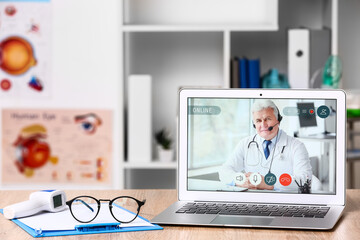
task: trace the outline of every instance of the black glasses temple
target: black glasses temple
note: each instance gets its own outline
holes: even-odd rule
[[[76,199],[72,200],[65,203],[69,206],[74,202],[81,202],[82,203],[93,212],[94,212],[94,209],[84,201],[80,199]]]

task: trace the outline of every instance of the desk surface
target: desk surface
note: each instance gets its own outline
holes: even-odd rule
[[[38,239],[49,239],[53,240],[64,239],[87,239],[91,240],[98,239],[139,239],[143,240],[148,239],[242,239],[291,239],[295,238],[304,239],[356,239],[360,234],[360,190],[347,190],[347,203],[344,214],[332,231],[293,230],[245,228],[198,227],[168,226],[164,226],[164,230],[137,232],[131,232],[104,234],[80,235],[62,237],[40,238]],[[72,198],[79,195],[91,195],[98,198],[113,198],[120,195],[129,195],[139,199],[147,199],[146,203],[142,209],[141,215],[148,219],[151,219],[177,200],[177,195],[175,190],[99,190],[80,191],[70,190],[66,192],[68,199]],[[21,240],[33,239],[30,235],[23,230],[14,223],[0,216],[0,240],[6,240],[23,239]],[[6,206],[22,200],[28,199],[29,194],[33,191],[22,190],[18,191],[0,191],[0,209]]]

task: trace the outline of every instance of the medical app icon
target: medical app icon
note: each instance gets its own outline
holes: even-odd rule
[[[279,179],[280,184],[284,186],[287,186],[291,184],[292,180],[291,176],[289,174],[285,173],[281,175]]]
[[[244,173],[237,173],[235,179],[235,184],[239,185],[243,185],[245,183],[246,179],[246,177]]]
[[[267,185],[273,186],[276,182],[277,179],[275,175],[271,173],[269,173],[265,175],[264,180]]]
[[[51,157],[51,150],[49,145],[46,140],[47,136],[47,132],[46,128],[41,125],[35,124],[26,127],[22,129],[17,139],[14,143],[16,154],[16,159],[15,164],[20,172],[24,174],[28,177],[31,177],[34,173],[34,169],[39,168],[43,166],[50,160],[53,164],[57,164],[58,160],[56,157]]]
[[[13,75],[20,75],[28,71],[31,67],[35,66],[37,62],[34,56],[33,49],[31,45],[28,41],[23,38],[14,36],[4,39],[0,44],[0,68],[7,73]]]
[[[249,178],[250,183],[255,186],[259,185],[261,183],[262,179],[261,175],[258,173],[251,173],[251,174]]]
[[[89,113],[89,114],[75,116],[75,122],[80,125],[80,129],[85,133],[90,135],[95,133],[97,129],[97,127],[101,125],[102,121],[101,120],[97,115],[93,113]]]

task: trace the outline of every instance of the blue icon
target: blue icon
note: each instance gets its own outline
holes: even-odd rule
[[[327,106],[323,105],[319,107],[318,107],[317,111],[317,115],[321,118],[327,118],[330,114],[330,110]]]
[[[275,184],[277,179],[275,175],[271,173],[269,173],[265,175],[265,182],[266,184],[271,186]]]

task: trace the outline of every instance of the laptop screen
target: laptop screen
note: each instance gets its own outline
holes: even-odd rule
[[[187,99],[187,157],[188,161],[187,178],[187,191],[244,191],[250,194],[253,192],[327,194],[336,194],[335,163],[336,159],[336,99],[267,99],[191,97]]]

